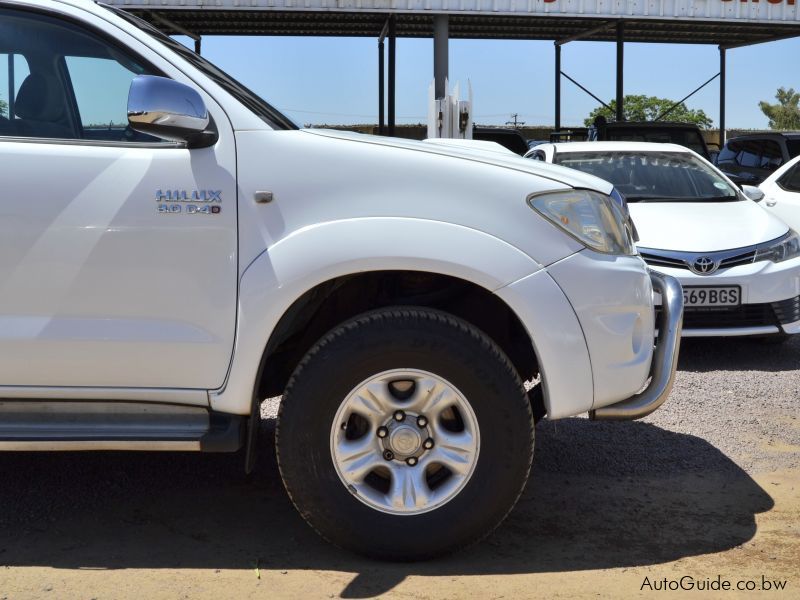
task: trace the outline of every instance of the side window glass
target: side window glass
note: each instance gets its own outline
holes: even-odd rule
[[[76,103],[82,138],[92,140],[133,141],[155,140],[155,138],[136,132],[128,127],[127,116],[127,102],[129,89],[132,79],[144,70],[132,63],[125,64],[111,57],[79,56],[65,56],[65,62]]]
[[[8,135],[13,134],[14,125],[13,121],[16,119],[15,102],[22,83],[30,73],[27,61],[24,56],[17,54],[0,52],[0,135]]]
[[[129,84],[137,74],[148,74],[147,69],[105,40],[70,22],[39,14],[0,8],[0,39],[4,53],[0,57],[0,136],[111,141],[159,141],[154,137],[134,132],[127,126],[127,100]]]
[[[736,160],[739,165],[743,167],[749,167],[758,168],[760,164],[761,142],[757,141],[743,141],[740,145]]]
[[[724,164],[735,164],[738,151],[738,144],[729,142],[730,143],[725,144],[718,155],[717,164],[721,165]]]
[[[778,181],[779,186],[788,191],[800,193],[800,162],[783,175]]]
[[[778,143],[770,140],[764,140],[760,168],[772,171],[776,170],[783,162],[783,158],[781,149]]]

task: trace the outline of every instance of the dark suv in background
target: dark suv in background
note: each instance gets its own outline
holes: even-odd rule
[[[800,153],[800,131],[790,133],[763,133],[740,136],[729,139],[720,151],[717,160],[717,166],[727,175],[737,182],[752,185],[758,185],[772,173],[786,162]]]
[[[710,157],[709,149],[698,126],[690,123],[670,122],[637,122],[627,121],[625,122],[608,122],[604,128],[596,125],[598,131],[597,139],[604,141],[633,141],[657,143],[671,143],[681,145],[690,149],[707,159]]]

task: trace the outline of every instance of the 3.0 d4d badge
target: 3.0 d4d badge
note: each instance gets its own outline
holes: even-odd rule
[[[180,213],[193,214],[217,214],[221,213],[221,207],[214,203],[222,203],[221,190],[160,190],[155,191],[155,198],[158,203],[156,212],[166,214],[176,214]]]

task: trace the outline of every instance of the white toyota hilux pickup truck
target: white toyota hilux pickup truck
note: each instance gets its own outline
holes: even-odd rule
[[[262,398],[282,396],[275,438],[280,472],[290,497],[306,520],[326,539],[349,549],[384,558],[420,559],[461,547],[485,536],[509,513],[527,480],[533,453],[534,421],[589,413],[595,419],[634,419],[654,411],[669,395],[678,352],[682,310],[681,286],[669,277],[648,272],[633,243],[624,213],[610,184],[575,171],[482,150],[324,131],[303,130],[229,76],[134,16],[83,0],[0,0],[0,450],[91,450],[238,451],[252,464]],[[655,324],[653,292],[661,293],[665,308]]]

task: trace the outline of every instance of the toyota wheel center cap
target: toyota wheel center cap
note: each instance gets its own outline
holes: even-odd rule
[[[389,438],[389,444],[396,454],[403,455],[412,455],[420,448],[422,441],[420,434],[414,428],[407,426],[399,426],[391,434]]]

